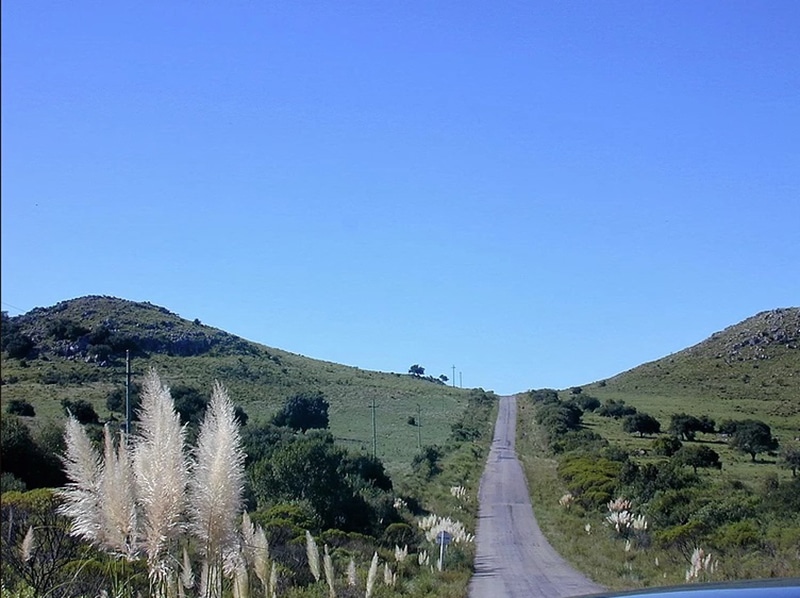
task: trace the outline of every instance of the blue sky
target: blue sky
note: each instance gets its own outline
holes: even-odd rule
[[[269,346],[367,369],[403,372],[417,362],[434,375],[455,373],[462,383],[506,393],[547,386],[560,388],[598,380],[684,348],[761,310],[800,305],[800,2],[152,2],[3,2],[2,7],[2,308],[13,315],[73,297],[100,294],[150,302]]]

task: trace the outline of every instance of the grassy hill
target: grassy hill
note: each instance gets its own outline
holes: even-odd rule
[[[800,436],[800,308],[793,307],[762,312],[726,329],[691,347],[658,360],[644,364],[606,380],[583,386],[583,392],[597,397],[602,401],[608,399],[621,400],[659,419],[664,429],[668,425],[671,414],[683,412],[695,415],[708,415],[719,422],[725,419],[760,419],[769,424],[779,439],[791,439]],[[589,423],[595,425],[610,424],[604,418],[588,418]]]
[[[378,454],[393,473],[407,470],[417,449],[419,431],[423,445],[440,441],[450,433],[450,425],[466,407],[467,393],[433,379],[414,377],[407,374],[380,373],[321,361],[254,343],[196,321],[186,320],[164,308],[145,302],[135,302],[111,297],[91,296],[64,301],[52,307],[40,308],[3,321],[2,403],[21,398],[33,404],[37,416],[26,419],[33,428],[48,420],[63,418],[62,400],[84,399],[91,402],[102,419],[114,416],[106,407],[107,395],[125,386],[125,350],[131,351],[134,382],[152,366],[170,386],[191,386],[209,393],[215,378],[227,386],[232,398],[254,421],[269,418],[294,392],[321,391],[330,402],[331,431],[344,444],[372,452],[372,405],[375,401],[378,436]],[[409,418],[421,416],[422,428],[409,424]]]

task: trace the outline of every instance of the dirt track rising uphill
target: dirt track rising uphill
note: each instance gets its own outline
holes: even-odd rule
[[[476,570],[469,587],[469,598],[542,598],[565,597],[601,592],[605,589],[592,582],[575,570],[553,550],[542,534],[534,516],[524,475],[515,451],[516,397],[501,397],[492,446],[480,484],[479,499],[479,517],[476,536],[477,550],[475,566]]]

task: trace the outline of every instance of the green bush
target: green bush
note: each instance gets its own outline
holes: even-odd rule
[[[26,399],[12,399],[8,404],[7,409],[7,413],[22,416],[31,417],[35,417],[35,409]]]
[[[622,467],[620,463],[603,458],[596,458],[585,455],[567,455],[562,459],[557,468],[558,474],[565,482],[569,490],[586,509],[599,509],[612,499],[617,487],[618,477]]]

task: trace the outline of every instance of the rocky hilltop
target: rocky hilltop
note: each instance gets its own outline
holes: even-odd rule
[[[722,331],[713,334],[710,338],[687,350],[690,354],[705,356],[711,355],[716,358],[731,361],[766,360],[771,358],[777,351],[800,349],[800,308],[784,308],[762,312]]]

